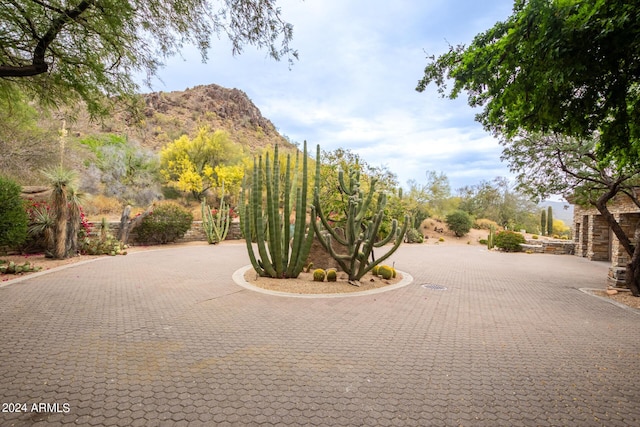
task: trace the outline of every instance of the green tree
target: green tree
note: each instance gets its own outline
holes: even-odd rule
[[[477,118],[488,130],[507,139],[515,138],[525,132],[555,133],[580,138],[590,138],[598,132],[598,155],[613,153],[622,161],[632,163],[640,158],[640,25],[640,3],[625,0],[583,1],[518,0],[510,17],[475,37],[471,45],[451,47],[448,53],[431,59],[416,89],[422,91],[433,81],[443,95],[448,91],[447,82],[454,81],[448,97],[455,98],[463,91],[467,92],[469,105],[484,108]]]
[[[349,202],[349,197],[344,193],[339,191],[340,185],[338,177],[340,171],[351,171],[360,177],[360,189],[365,193],[369,192],[370,185],[374,181],[377,190],[386,194],[388,201],[385,206],[384,219],[379,231],[385,235],[390,231],[392,219],[404,217],[404,208],[396,196],[399,188],[396,175],[384,167],[372,166],[359,156],[348,149],[339,148],[331,152],[321,151],[321,160],[319,200],[328,220],[342,226],[347,217]],[[366,216],[371,217],[376,213],[371,206]]]
[[[125,137],[110,134],[104,136],[88,137],[79,141],[95,155],[93,160],[89,162],[83,181],[83,188],[95,194],[100,193],[110,197],[115,197],[125,205],[130,204],[141,206],[147,206],[152,202],[160,198],[159,178],[159,160],[156,154],[141,147],[135,142],[128,141]]]
[[[187,44],[196,45],[205,61],[213,36],[226,33],[232,44],[233,54],[241,53],[245,45],[252,45],[266,49],[271,57],[278,59],[286,56],[291,62],[298,54],[288,46],[292,37],[292,26],[283,20],[276,0],[177,0],[173,1],[119,0],[13,0],[0,3],[0,99],[22,90],[46,103],[74,102],[79,99],[84,100],[93,115],[105,112],[105,95],[130,95],[138,88],[133,77],[143,71],[149,80],[163,64],[164,60],[177,53]]]
[[[513,186],[506,178],[498,177],[491,182],[482,180],[479,184],[464,187],[458,190],[461,201],[458,207],[476,218],[485,218],[494,221],[503,227],[511,229],[526,229],[535,231],[537,224],[535,213],[537,208],[527,195],[514,190]]]
[[[640,222],[632,236],[628,236],[619,223],[609,210],[608,203],[617,197],[627,198],[640,209],[640,199],[636,190],[640,181],[640,169],[610,156],[600,160],[597,153],[598,141],[591,139],[577,139],[559,136],[539,135],[530,135],[508,143],[504,151],[503,158],[509,162],[511,170],[516,173],[520,189],[539,199],[543,199],[553,194],[559,194],[580,205],[596,207],[632,260],[627,264],[626,283],[635,296],[640,296]]]
[[[51,159],[55,154],[58,146],[55,132],[44,128],[39,125],[38,120],[42,114],[34,106],[30,105],[22,94],[18,93],[9,98],[0,97],[0,153],[0,170],[24,185],[39,183],[40,175],[32,172],[39,170],[50,164]]]
[[[21,187],[12,180],[4,177],[0,176],[0,247],[9,246],[15,247],[21,244],[26,240],[27,234],[28,218],[23,201],[20,197]]]
[[[473,221],[467,212],[460,210],[456,210],[446,216],[446,222],[449,229],[453,231],[457,237],[461,237],[467,234],[470,230],[473,224]]]
[[[241,163],[244,157],[242,147],[231,140],[227,132],[220,130],[212,131],[207,127],[203,127],[198,130],[196,137],[191,139],[186,134],[164,147],[160,153],[161,165],[160,171],[170,186],[193,195],[196,200],[200,200],[209,188],[221,186],[223,181],[230,192],[239,190],[242,180],[242,171],[244,167]]]

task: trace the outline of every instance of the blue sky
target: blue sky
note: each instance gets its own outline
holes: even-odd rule
[[[397,175],[401,185],[405,186],[409,178],[423,184],[428,169],[443,172],[448,176],[453,190],[499,176],[511,177],[507,165],[500,162],[501,149],[497,141],[473,120],[478,111],[466,106],[466,98],[452,100],[440,98],[433,87],[423,93],[416,92],[415,88],[426,64],[426,54],[445,53],[449,45],[468,44],[476,34],[511,15],[514,0],[282,0],[279,4],[285,19],[294,25],[293,47],[298,50],[300,58],[290,69],[286,61],[277,62],[267,57],[266,52],[249,47],[239,56],[232,56],[229,43],[224,38],[214,43],[207,64],[203,64],[196,49],[184,49],[182,56],[170,59],[151,89],[155,91],[183,90],[197,85],[214,83],[225,87],[242,89],[281,133],[297,143],[306,140],[314,147],[318,143],[324,151],[341,147],[351,149],[371,165],[383,165]]]

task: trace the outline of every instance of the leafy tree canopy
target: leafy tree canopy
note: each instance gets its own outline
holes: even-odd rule
[[[213,36],[224,32],[231,41],[234,55],[242,52],[244,46],[251,45],[267,49],[270,56],[276,59],[297,57],[297,53],[289,47],[292,36],[292,25],[282,20],[276,0],[70,0],[8,0],[0,3],[0,98],[11,98],[20,90],[36,96],[46,104],[57,104],[84,100],[93,115],[105,113],[104,95],[130,95],[138,88],[132,76],[139,72],[147,73],[147,83],[163,64],[165,59],[179,52],[187,44],[197,45],[204,61]]]
[[[640,2],[624,0],[602,0],[586,1],[564,0],[516,0],[511,16],[475,38],[469,46],[458,45],[439,57],[432,57],[417,88],[421,92],[433,81],[444,96],[449,78],[454,82],[448,97],[455,98],[463,91],[467,92],[469,105],[485,107],[477,118],[488,130],[509,139],[523,132],[557,133],[569,136],[587,138],[600,133],[598,154],[610,153],[627,162],[637,161],[640,157]]]
[[[207,126],[199,129],[198,134],[192,139],[185,135],[164,147],[161,152],[161,173],[167,181],[169,185],[181,191],[190,192],[198,201],[210,187],[220,187],[224,180],[226,188],[238,190],[242,179],[242,172],[245,166],[238,164],[244,159],[242,147],[231,140],[226,132],[221,130],[211,131]]]

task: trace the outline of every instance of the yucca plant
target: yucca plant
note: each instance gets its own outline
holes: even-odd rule
[[[60,259],[68,257],[67,246],[67,224],[70,218],[69,198],[70,190],[73,194],[77,178],[77,174],[73,171],[60,166],[58,166],[43,172],[45,176],[49,181],[52,188],[51,205],[55,222],[53,228],[54,232],[53,235],[54,245],[52,254],[54,258]]]

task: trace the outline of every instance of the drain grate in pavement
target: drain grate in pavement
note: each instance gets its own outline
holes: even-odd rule
[[[447,290],[447,287],[441,285],[433,284],[422,284],[421,287],[426,289],[435,290]]]

